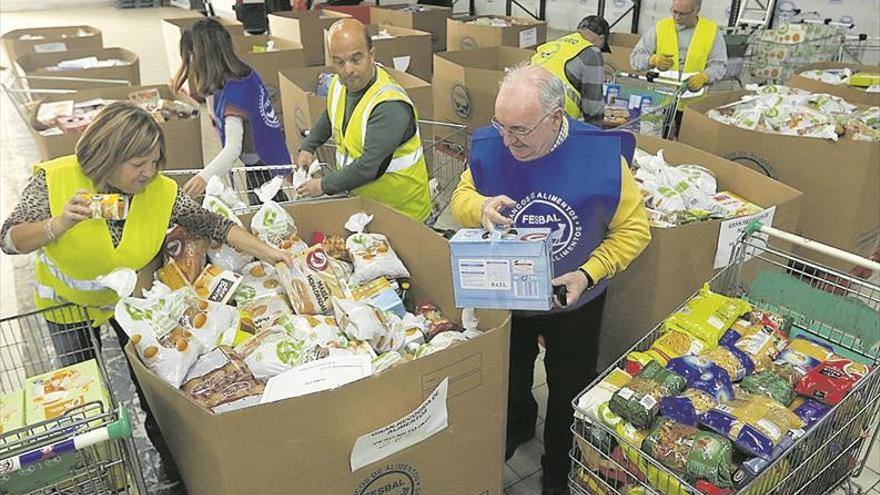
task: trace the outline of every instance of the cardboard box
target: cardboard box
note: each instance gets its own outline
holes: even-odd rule
[[[326,98],[318,96],[315,92],[319,75],[323,73],[335,73],[335,68],[328,66],[284,70],[280,74],[281,106],[287,110],[283,115],[286,142],[292,154],[298,151],[305,132],[310,129],[317,118],[326,109]],[[433,114],[433,95],[430,84],[412,75],[386,68],[389,73],[406,91],[416,107],[420,119],[431,119]]]
[[[213,416],[146,369],[129,346],[125,351],[179,467],[188,492],[194,495],[255,494],[361,494],[396,493],[501,495],[506,406],[509,329],[508,311],[477,311],[484,335],[337,389]],[[355,198],[287,206],[306,239],[317,229],[331,234],[344,234],[342,226],[350,215],[362,210],[375,215],[369,230],[386,234],[411,273],[416,297],[429,297],[452,321],[460,321],[460,312],[454,307],[448,245],[444,239],[425,226],[372,201]],[[448,428],[392,456],[352,472],[350,458],[356,439],[410,414],[448,377]]]
[[[616,72],[636,72],[630,64],[630,57],[634,48],[615,45],[609,45],[612,52],[610,53],[602,53],[604,62],[606,66],[610,65]]]
[[[287,39],[299,44],[303,47],[306,65],[315,66],[324,64],[324,30],[340,19],[352,17],[346,14],[325,9],[323,10],[274,12],[268,16],[269,27],[270,33],[274,36]]]
[[[611,32],[606,41],[609,46],[613,45],[633,49],[641,38],[641,34],[617,32]]]
[[[193,17],[173,18],[162,19],[161,24],[167,63],[168,62],[169,73],[172,77],[177,73],[181,66],[180,49],[179,44],[182,33],[196,22],[205,17],[193,12]],[[236,20],[224,17],[213,17],[219,22],[233,35],[244,35],[243,25]],[[187,83],[190,94],[193,94],[193,87],[189,80]]]
[[[880,106],[880,93],[868,93],[865,89],[844,84],[840,85],[833,85],[801,76],[800,74],[809,70],[818,69],[837,69],[848,68],[855,72],[880,73],[880,66],[873,66],[852,64],[836,62],[823,62],[799,68],[786,84],[789,86],[804,89],[816,93],[824,93],[839,96],[851,104],[867,106]]]
[[[386,31],[395,38],[383,39],[373,39],[373,47],[375,51],[375,60],[385,66],[402,72],[406,72],[426,81],[432,81],[432,62],[431,37],[430,33],[400,27],[368,25],[367,30],[373,37],[382,30]],[[332,65],[332,58],[325,42],[325,65]]]
[[[804,193],[799,235],[868,257],[874,253],[880,239],[880,162],[880,146],[876,143],[850,140],[846,135],[837,142],[823,139],[767,134],[726,125],[711,119],[705,115],[709,110],[733,102],[750,93],[745,90],[711,95],[700,101],[689,105],[685,112],[679,139],[683,142],[762,170],[786,184]],[[804,256],[848,272],[852,267],[807,250]]]
[[[451,51],[502,46],[522,48],[534,48],[547,41],[547,27],[546,22],[526,18],[492,15],[451,19],[447,19],[447,50]],[[470,22],[480,17],[487,18],[500,18],[517,22],[518,24],[505,27],[499,27],[471,24]]]
[[[0,39],[7,54],[9,62],[13,63],[21,56],[28,53],[43,53],[75,50],[94,50],[103,48],[102,31],[94,27],[83,25],[72,26],[33,28],[12,30],[2,35]],[[22,39],[22,36],[29,37],[42,37],[42,39]]]
[[[371,4],[347,5],[331,5],[327,3],[316,4],[315,9],[326,10],[343,13],[352,17],[367,25],[371,23]]]
[[[158,124],[163,130],[166,149],[166,169],[200,169],[204,166],[202,151],[201,127],[199,118],[177,119]],[[40,100],[46,102],[67,100],[82,101],[98,98],[113,100],[127,100],[129,94],[146,89],[158,88],[163,99],[173,99],[170,86],[160,85],[103,88],[79,91],[73,94],[48,95]],[[31,126],[31,131],[41,159],[46,160],[62,156],[73,154],[77,140],[81,137],[81,133],[75,133],[50,136],[43,136]],[[38,108],[33,108],[32,121]]]
[[[376,25],[383,26],[394,26],[429,32],[432,37],[432,51],[437,52],[446,50],[446,22],[452,15],[452,8],[428,5],[395,4],[372,7],[371,12],[371,22]],[[411,8],[418,8],[420,11],[412,11]]]
[[[43,374],[28,378],[25,384],[25,416],[28,424],[33,424],[58,417],[66,413],[70,408],[77,407],[90,402],[102,402],[106,408],[110,406],[109,392],[106,387],[96,361],[93,359]]]
[[[517,229],[496,238],[484,229],[461,229],[449,240],[456,307],[468,307],[519,310],[548,311],[553,307],[553,267],[551,229]]]
[[[263,35],[232,36],[235,52],[243,61],[257,72],[270,93],[276,113],[281,111],[278,71],[299,67],[306,67],[303,47],[296,42],[275,36]],[[273,42],[274,50],[270,52],[255,52],[253,47],[266,47],[269,41]]]
[[[434,116],[436,120],[467,125],[470,132],[488,124],[494,112],[494,104],[505,69],[529,60],[535,51],[509,47],[492,47],[480,49],[438,53],[433,56],[436,74],[433,82],[434,90]]]
[[[695,292],[715,274],[714,262],[722,220],[713,220],[671,228],[651,228],[652,240],[646,251],[631,264],[626,271],[615,276],[609,283],[600,336],[598,370],[605,369]],[[636,144],[640,149],[655,154],[662,149],[666,160],[670,165],[695,164],[708,168],[716,177],[719,191],[730,191],[764,208],[775,206],[773,226],[786,231],[793,231],[797,228],[803,203],[803,195],[795,189],[735,163],[690,146],[649,136],[638,135]]]
[[[20,56],[16,61],[25,76],[31,89],[74,89],[74,90],[125,85],[140,85],[140,67],[138,55],[123,48],[102,48],[50,53],[31,53]],[[95,57],[99,60],[116,59],[124,61],[124,65],[58,71],[47,69],[61,62],[86,57]],[[86,80],[65,80],[59,78],[80,78]]]
[[[18,390],[6,394],[0,397],[0,435],[25,427],[24,396],[24,390]]]

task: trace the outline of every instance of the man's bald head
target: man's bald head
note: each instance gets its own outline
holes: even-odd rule
[[[364,25],[356,19],[348,18],[335,22],[328,31],[328,50],[330,54],[333,66],[335,67],[341,81],[346,87],[348,91],[359,91],[368,85],[375,74],[374,59],[371,36]]]
[[[372,39],[364,24],[353,18],[346,18],[338,21],[331,25],[328,31],[328,42],[331,48],[331,53],[333,44],[346,43],[356,43],[361,40],[368,51],[372,46]]]

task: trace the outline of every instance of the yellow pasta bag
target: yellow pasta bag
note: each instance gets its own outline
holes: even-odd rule
[[[723,335],[739,317],[751,311],[751,305],[742,299],[726,297],[712,292],[708,284],[704,284],[699,293],[695,296],[682,308],[664,321],[664,327],[668,330],[675,330],[686,333],[702,341],[708,349],[715,347]]]

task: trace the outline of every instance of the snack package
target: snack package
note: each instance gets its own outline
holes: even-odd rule
[[[421,358],[445,349],[458,342],[461,342],[467,340],[463,333],[457,332],[445,332],[438,335],[428,343],[420,346],[418,348],[413,354],[415,358]]]
[[[217,345],[220,346],[236,347],[246,341],[255,336],[257,332],[257,328],[250,314],[243,310],[239,310],[238,326],[230,328],[223,332],[218,338]]]
[[[325,251],[330,256],[336,259],[350,263],[352,260],[346,244],[345,238],[341,236],[331,235],[326,236],[322,233],[315,233],[320,237],[316,239],[313,239],[313,244],[321,243]]]
[[[25,427],[25,414],[24,410],[25,398],[24,390],[20,389],[0,396],[0,435]]]
[[[418,346],[425,344],[425,338],[427,322],[424,317],[418,317],[411,313],[406,313],[403,318],[402,321],[405,331],[405,342],[404,349],[408,348],[410,344],[414,344]]]
[[[456,324],[445,318],[443,316],[440,310],[436,305],[429,303],[422,303],[414,309],[414,315],[424,317],[427,324],[425,337],[427,342],[431,342],[432,339],[438,335],[445,332],[462,332],[465,330],[460,325]]]
[[[701,357],[712,362],[726,371],[730,378],[731,382],[741,381],[744,377],[753,372],[754,368],[751,359],[743,359],[733,352],[730,347],[723,345],[719,346],[706,352]]]
[[[225,304],[229,302],[242,280],[242,276],[228,270],[212,265],[208,264],[193,284],[193,286],[199,296],[204,299]]]
[[[346,229],[354,233],[346,239],[346,246],[351,256],[354,267],[354,274],[352,278],[352,285],[358,286],[375,279],[385,277],[389,279],[402,278],[409,278],[410,274],[402,262],[391,247],[387,238],[380,234],[365,234],[364,230],[367,224],[372,220],[372,216],[364,213],[358,213],[349,218],[345,225]]]
[[[329,258],[319,244],[298,254],[292,261],[290,266],[283,262],[277,263],[275,267],[279,278],[287,294],[293,310],[298,314],[308,314],[312,315],[328,313],[333,307],[331,299],[336,297],[341,298],[347,295],[330,265]]]
[[[282,316],[292,314],[292,310],[284,297],[280,296],[271,296],[255,299],[240,307],[244,311],[249,315],[258,331],[268,329]]]
[[[404,358],[398,351],[391,351],[381,354],[372,360],[372,374],[378,374],[399,364],[404,362]]]
[[[27,425],[31,425],[59,417],[90,402],[102,402],[105,412],[110,405],[109,392],[101,375],[97,361],[91,359],[70,366],[28,378],[24,383],[24,410],[23,417]],[[78,417],[82,417],[82,408]]]
[[[186,308],[178,321],[180,327],[191,333],[193,337],[197,340],[203,349],[209,350],[215,347],[222,334],[232,329],[238,329],[240,325],[240,315],[237,309],[227,305],[209,301],[199,300]]]
[[[688,387],[680,396],[661,398],[660,409],[661,414],[688,426],[698,426],[700,416],[714,407],[719,403],[727,402],[733,399],[734,393],[727,371],[708,360],[694,356],[687,356],[671,360],[667,366],[668,369],[684,377],[688,383]]]
[[[166,261],[173,261],[189,284],[193,284],[206,265],[206,257],[209,245],[209,239],[191,235],[183,226],[177,225],[167,232],[163,251]]]
[[[101,194],[97,193],[83,193],[79,195],[88,201],[91,212],[91,219],[118,220],[122,220],[126,219],[129,211],[129,197],[116,193]]]
[[[315,315],[298,315],[288,314],[275,320],[274,325],[283,330],[291,337],[305,342],[310,346],[316,345],[323,348],[347,348],[351,342],[339,327],[335,318],[331,316]]]
[[[352,296],[354,300],[366,302],[383,310],[391,312],[402,318],[405,316],[406,312],[403,302],[390,282],[384,277],[379,278],[357,287],[352,290]]]
[[[233,410],[251,403],[243,400],[250,397],[263,395],[264,385],[256,380],[239,356],[230,348],[225,346],[216,348],[203,356],[193,365],[186,377],[181,389],[191,400],[200,406],[215,411],[218,406],[226,405],[225,410]]]
[[[808,372],[796,387],[796,393],[814,399],[828,405],[835,405],[842,401],[858,381],[865,377],[871,371],[867,366],[844,358],[836,358],[825,361]]]
[[[609,403],[611,410],[638,428],[644,429],[648,428],[659,411],[660,402],[663,397],[678,395],[687,385],[685,378],[671,371],[665,369],[653,360],[645,366],[640,373],[613,395]]]
[[[246,208],[247,204],[241,201],[235,191],[225,185],[219,177],[213,176],[208,181],[202,206],[206,209],[234,222],[238,227],[243,227],[243,224],[233,210]],[[236,272],[240,272],[244,266],[252,261],[253,257],[237,250],[224,243],[217,245],[211,245],[208,253],[208,257],[211,263],[222,268]]]
[[[686,333],[704,342],[708,348],[715,347],[724,333],[740,316],[752,310],[748,302],[740,299],[726,297],[712,292],[706,283],[698,293],[681,309],[669,317],[664,322],[664,328]]]
[[[255,261],[244,266],[241,271],[242,277],[241,283],[233,296],[237,306],[242,307],[258,299],[274,296],[280,296],[284,294],[284,289],[279,278],[277,276],[275,267],[270,264],[260,261]]]
[[[280,249],[296,254],[309,248],[297,235],[297,229],[293,219],[286,209],[281,206],[272,199],[280,190],[283,181],[283,177],[275,177],[270,181],[254,191],[263,204],[251,219],[251,231],[262,240]]]
[[[800,429],[805,426],[803,421],[786,407],[767,397],[750,394],[746,392],[738,392],[735,399],[725,404],[720,404],[702,416],[701,424],[719,434],[724,435],[735,443],[738,448],[754,456],[771,459],[775,447],[789,431]]]
[[[378,354],[402,349],[405,341],[405,331],[402,321],[396,315],[381,310],[366,303],[333,297],[332,303],[337,320],[340,326],[348,337],[354,340],[367,341]]]
[[[750,362],[755,373],[771,370],[774,361],[788,343],[787,338],[777,326],[763,322],[759,330],[744,336],[729,348],[742,362]]]
[[[694,427],[681,424],[670,419],[660,417],[641,445],[646,453],[674,472],[684,475],[692,482],[699,480],[705,480],[721,488],[732,487],[731,466],[733,449],[730,440],[712,433],[701,431]]]
[[[173,260],[169,260],[165,265],[156,272],[155,277],[158,281],[172,290],[178,290],[190,286],[190,284],[183,273],[178,266]]]
[[[787,346],[773,363],[773,372],[786,378],[793,387],[811,370],[834,356],[832,347],[822,342],[802,336],[791,340]]]
[[[633,378],[623,370],[615,368],[597,384],[580,396],[577,403],[578,409],[575,410],[576,417],[581,414],[579,410],[584,411],[590,418],[598,420],[598,409],[600,405],[609,401],[615,392],[628,383]]]
[[[157,88],[152,88],[130,93],[128,96],[129,100],[139,106],[151,113],[161,109],[161,96]]]
[[[753,394],[766,396],[778,402],[783,405],[787,406],[795,399],[795,393],[793,387],[786,379],[768,371],[762,372],[745,377],[740,385],[743,390]]]
[[[320,347],[292,337],[282,328],[275,326],[265,330],[258,332],[256,336],[235,348],[235,352],[243,359],[248,368],[258,380],[265,380],[303,364],[327,356],[326,349],[322,351]]]

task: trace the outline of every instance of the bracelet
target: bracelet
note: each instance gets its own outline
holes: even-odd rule
[[[47,223],[46,222],[45,229],[48,238],[50,242],[54,242],[57,238],[55,234],[52,229],[51,223],[53,219],[51,217]]]
[[[592,288],[595,284],[595,283],[590,275],[584,268],[581,267],[577,270],[581,272],[586,276],[588,284],[587,289],[588,289]]]

